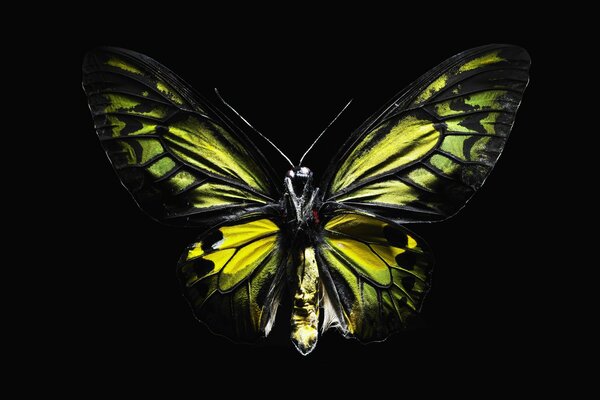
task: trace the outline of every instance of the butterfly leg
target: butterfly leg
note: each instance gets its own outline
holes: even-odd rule
[[[318,337],[319,311],[319,274],[313,246],[306,246],[300,253],[299,261],[296,270],[298,282],[297,288],[294,297],[294,301],[291,320],[291,337],[292,341],[299,352],[304,355],[308,354],[315,348]]]

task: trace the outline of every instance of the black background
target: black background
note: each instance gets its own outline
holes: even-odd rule
[[[276,143],[292,160],[296,160],[351,97],[355,101],[312,152],[306,163],[318,176],[348,134],[401,89],[445,59],[461,51],[487,43],[510,43],[524,46],[532,56],[531,80],[505,151],[483,188],[459,214],[447,222],[408,227],[426,240],[436,256],[432,288],[421,313],[407,332],[395,335],[383,343],[365,345],[341,337],[336,331],[328,331],[320,340],[315,351],[305,358],[299,355],[288,340],[279,336],[258,346],[238,345],[212,334],[194,318],[175,280],[175,266],[179,255],[199,232],[160,226],[143,214],[120,184],[96,138],[83,91],[73,106],[78,125],[70,127],[69,157],[78,170],[66,184],[70,194],[62,199],[73,234],[68,245],[70,283],[64,308],[74,327],[66,336],[79,352],[75,362],[83,367],[108,363],[111,373],[126,377],[129,370],[142,371],[149,376],[176,376],[184,386],[222,373],[251,375],[269,381],[268,374],[290,371],[289,378],[312,379],[331,370],[346,372],[351,382],[368,382],[377,377],[388,383],[434,372],[484,376],[509,362],[512,374],[526,374],[529,365],[545,354],[538,341],[543,332],[553,329],[547,321],[547,304],[537,291],[547,264],[535,242],[544,211],[538,206],[545,183],[539,121],[543,119],[544,88],[550,77],[545,36],[527,29],[527,20],[513,20],[510,29],[491,29],[483,23],[459,33],[445,33],[426,38],[416,29],[371,22],[368,33],[362,31],[360,21],[349,21],[341,28],[327,28],[327,21],[313,22],[308,20],[288,26],[285,21],[265,26],[245,25],[232,36],[212,32],[219,21],[209,25],[201,20],[178,35],[173,24],[132,34],[131,22],[107,23],[111,29],[84,29],[78,45],[72,47],[72,86],[76,91],[81,76],[78,70],[84,52],[98,45],[120,46],[144,53],[164,64],[212,100],[214,86],[251,123]],[[283,177],[285,164],[277,164]]]

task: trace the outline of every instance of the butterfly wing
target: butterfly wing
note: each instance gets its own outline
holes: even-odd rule
[[[459,211],[484,182],[503,150],[528,80],[529,56],[523,48],[506,45],[488,45],[458,54],[427,73],[361,126],[346,143],[325,176],[324,214],[341,207],[376,213],[401,223],[439,221],[450,217]]]
[[[261,215],[255,215],[234,221],[230,221],[210,230],[204,234],[183,253],[177,268],[177,273],[185,295],[197,318],[208,326],[214,333],[221,334],[237,341],[250,342],[268,334],[273,324],[279,300],[283,268],[279,268],[282,262],[281,233],[276,221]]]
[[[317,247],[324,289],[325,328],[335,325],[347,335],[365,341],[382,340],[401,328],[409,317],[419,311],[429,286],[429,278],[433,262],[426,243],[398,223],[439,221],[447,218],[459,211],[484,182],[503,149],[528,80],[529,56],[519,47],[504,45],[489,45],[467,51],[449,59],[420,78],[357,129],[342,148],[325,175],[323,205],[318,213],[324,217],[323,230]]]
[[[119,48],[99,48],[87,54],[83,64],[83,84],[100,141],[120,179],[142,209],[155,219],[173,225],[210,226],[234,214],[242,214],[272,205],[279,199],[278,186],[273,184],[272,173],[263,156],[235,125],[193,91],[177,76],[159,63],[141,54]]]
[[[339,210],[332,218],[325,222],[322,239],[317,247],[320,264],[326,266],[322,277],[325,290],[325,330],[330,326],[336,326],[347,336],[354,337],[366,342],[382,340],[403,327],[407,319],[420,310],[421,305],[429,287],[429,279],[432,266],[432,257],[424,242],[414,234],[396,223],[374,216]]]
[[[204,100],[168,69],[146,56],[125,49],[101,48],[86,54],[83,67],[84,77],[83,83],[99,138],[121,181],[144,211],[161,222],[182,226],[211,227],[182,254],[177,270],[185,294],[196,316],[214,332],[242,341],[251,341],[268,334],[276,313],[281,277],[281,232],[277,221],[279,192],[272,178],[272,172],[261,154],[237,127],[220,112]]]

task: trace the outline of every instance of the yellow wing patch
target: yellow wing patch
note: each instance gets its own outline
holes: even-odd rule
[[[195,243],[189,247],[185,259],[189,261],[201,259],[213,261],[215,266],[206,272],[220,271],[227,266],[223,271],[221,290],[225,291],[229,290],[250,274],[266,257],[269,251],[273,250],[279,229],[275,223],[268,219],[260,219],[234,225],[226,225],[216,229],[206,238],[199,242]],[[211,255],[218,255],[215,260],[211,259]],[[194,281],[185,284],[192,285]]]
[[[267,179],[262,170],[253,160],[245,148],[221,127],[211,122],[203,120],[196,116],[190,116],[185,120],[174,123],[169,126],[164,138],[170,150],[180,158],[192,165],[216,175],[238,180],[263,193],[269,193],[266,185]]]
[[[175,103],[179,105],[183,105],[185,103],[184,102],[183,98],[179,95],[171,88],[165,83],[161,81],[157,81],[156,87],[161,93],[165,95],[171,100]]]
[[[265,200],[246,190],[219,183],[206,182],[197,187],[189,192],[189,196],[193,207],[199,209],[214,207],[225,206],[235,204],[266,204]]]
[[[439,92],[446,87],[448,79],[448,75],[444,74],[440,76],[430,84],[427,87],[417,98],[415,101],[417,103],[421,103],[431,98],[435,94]]]
[[[250,243],[240,248],[232,258],[227,262],[226,266],[222,271],[219,280],[219,289],[225,292],[230,290],[244,280],[259,266],[269,253],[273,250],[277,236],[271,236]]]
[[[265,332],[266,324],[276,310],[272,304],[276,293],[272,291],[273,282],[282,261],[282,254],[279,248],[279,227],[270,219],[262,218],[253,220],[230,223],[209,231],[197,242],[188,247],[178,266],[178,275],[183,285],[186,296],[198,318],[206,323],[213,331],[242,340],[253,340]]]
[[[427,291],[432,262],[423,242],[400,226],[375,217],[356,213],[344,212],[336,215],[324,225],[324,244],[319,248],[322,259],[329,268],[334,287],[342,304],[346,333],[364,341],[381,340],[404,325],[408,317],[418,311]]]
[[[139,68],[119,57],[113,56],[108,59],[105,64],[119,69],[123,71],[143,76],[147,79],[154,80],[154,86],[157,91],[177,105],[184,105],[185,103],[184,99],[164,81],[156,77],[153,77],[143,71]],[[142,91],[141,95],[145,97],[148,96],[148,91]]]
[[[110,57],[106,62],[107,65],[115,67],[121,69],[121,70],[141,75],[142,73],[139,69],[132,65],[119,58],[115,57]]]
[[[499,49],[488,53],[480,57],[478,57],[461,65],[458,69],[459,73],[481,68],[488,65],[506,61],[506,59],[499,56]]]
[[[398,180],[388,180],[386,181],[376,182],[363,186],[359,189],[350,192],[337,198],[338,201],[353,201],[388,204],[406,204],[419,199],[419,192],[410,186]]]
[[[419,119],[413,116],[407,116],[398,120],[391,121],[377,128],[367,135],[345,160],[336,174],[332,184],[332,191],[335,192],[344,187],[399,168],[423,157],[436,145],[440,137],[440,133],[431,121]]]
[[[175,163],[170,157],[166,156],[161,158],[146,168],[149,173],[156,179],[161,178],[174,169],[176,167]]]
[[[324,229],[328,232],[335,234],[351,237],[359,237],[361,241],[371,244],[389,245],[390,240],[385,233],[386,229],[392,229],[390,223],[378,218],[364,214],[340,212],[330,219],[325,225]],[[406,237],[407,243],[410,249],[418,249],[416,240],[408,232],[401,235]]]
[[[159,104],[153,104],[149,106],[136,97],[123,94],[105,94],[104,96],[107,102],[104,108],[104,112],[108,114],[117,114],[121,113],[135,116],[148,117],[156,119],[162,119],[166,117],[168,113],[168,109],[166,106]],[[119,130],[114,132],[113,136],[119,136],[118,131],[122,130],[121,126]]]
[[[205,274],[209,275],[217,272],[221,272],[219,280],[219,289],[224,292],[229,291],[252,273],[265,259],[269,252],[273,250],[279,229],[273,222],[267,219],[263,219],[232,226],[224,226],[218,229],[215,234],[218,239],[212,236],[207,240],[192,245],[189,249],[186,257],[187,261],[194,260],[200,257],[204,260],[214,261],[214,266]],[[196,275],[187,285],[191,285],[204,277]]]
[[[345,259],[350,264],[356,267],[356,271],[362,276],[379,285],[387,288],[391,283],[391,275],[388,267],[385,263],[368,245],[361,242],[347,238],[339,237],[326,237],[325,241],[330,246],[332,250],[336,251],[341,258]]]
[[[238,247],[246,243],[260,238],[266,236],[274,235],[279,231],[279,227],[272,221],[268,219],[259,219],[243,224],[232,226],[224,226],[219,229],[223,234],[223,241],[218,244],[218,248],[233,248]]]
[[[454,82],[459,79],[461,74],[489,67],[507,61],[507,59],[500,56],[500,50],[493,50],[489,52],[471,59],[464,60],[460,63],[451,68],[448,72],[443,73],[424,89],[416,98],[413,103],[413,106],[425,103],[435,95],[451,87]]]

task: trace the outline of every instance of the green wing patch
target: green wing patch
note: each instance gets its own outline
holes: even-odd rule
[[[204,225],[210,215],[225,210],[239,212],[273,203],[278,194],[261,163],[260,157],[237,135],[228,130],[191,92],[179,78],[155,61],[136,53],[118,49],[100,49],[88,54],[84,61],[84,86],[99,138],[119,177],[141,207],[153,217],[167,223],[189,225]]]
[[[277,274],[282,258],[282,253],[279,247],[280,233],[279,227],[269,219],[262,218],[225,224],[206,233],[195,243],[189,246],[180,259],[177,270],[184,293],[198,319],[206,324],[214,332],[239,341],[253,341],[268,334],[276,313],[278,299]]]
[[[366,341],[382,340],[403,327],[410,316],[419,311],[429,286],[429,277],[432,267],[432,259],[424,242],[415,235],[399,225],[371,216],[354,213],[344,212],[335,215],[324,226],[323,242],[318,248],[322,262],[327,265],[331,282],[325,282],[327,291],[335,293],[341,305],[343,318],[339,327],[347,335]]]
[[[501,154],[511,129],[528,80],[529,57],[523,49],[517,47],[492,45],[462,53],[428,73],[394,102],[379,117],[373,118],[364,128],[365,132],[350,140],[351,144],[342,156],[327,192],[326,199],[391,218],[398,222],[420,222],[446,219],[456,213],[482,185]]]
[[[399,119],[395,119],[379,126],[368,134],[352,151],[342,164],[334,178],[331,189],[334,194],[344,188],[364,182],[398,169],[421,158],[430,152],[438,144],[440,133],[430,118],[420,119],[413,115],[409,115]]]

